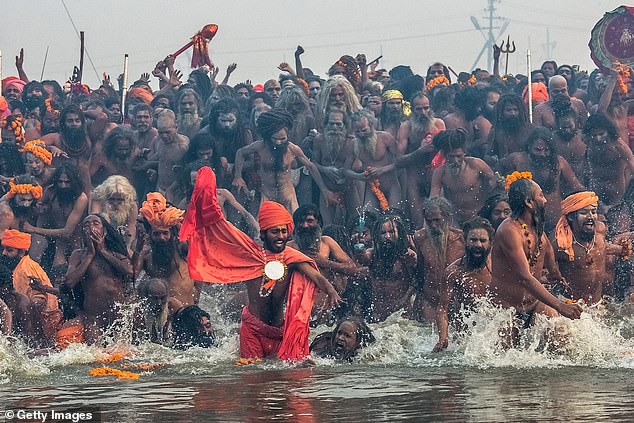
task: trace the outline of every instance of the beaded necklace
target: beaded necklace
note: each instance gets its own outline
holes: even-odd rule
[[[528,230],[528,225],[519,221],[519,218],[514,220],[519,223],[524,232],[523,232],[527,242],[529,253],[527,258],[529,262],[530,267],[534,267],[537,262],[538,257],[540,256],[541,250],[541,239],[538,240],[535,250],[532,249],[532,242],[530,238],[530,234]]]

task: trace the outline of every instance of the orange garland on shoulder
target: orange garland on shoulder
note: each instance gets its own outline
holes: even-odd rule
[[[428,91],[439,85],[444,85],[448,86],[450,85],[450,81],[448,80],[446,76],[442,75],[432,79],[432,80],[427,83],[426,87],[426,91]]]
[[[507,192],[509,190],[511,185],[516,181],[522,179],[528,179],[532,180],[532,173],[527,171],[525,172],[521,172],[515,171],[511,174],[506,176],[506,188]]]

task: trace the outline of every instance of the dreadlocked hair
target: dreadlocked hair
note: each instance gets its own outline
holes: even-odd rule
[[[451,151],[457,149],[464,149],[466,142],[466,134],[465,130],[461,128],[455,129],[450,129],[442,131],[435,135],[433,139],[433,143],[434,147],[440,150],[446,154]]]
[[[293,125],[293,117],[284,110],[274,109],[270,111],[262,113],[258,119],[257,126],[259,132],[265,141],[270,141],[273,134],[285,128],[289,132]]]
[[[344,92],[344,97],[345,107],[344,113],[350,114],[362,109],[354,88],[351,84],[344,76],[338,75],[334,75],[324,83],[317,98],[317,116],[316,117],[318,122],[323,122],[325,117],[329,111],[328,107],[330,99],[330,94],[333,88],[338,86],[342,88]]]
[[[128,258],[128,251],[124,240],[122,236],[119,231],[112,226],[101,214],[95,215],[100,219],[104,228],[105,233],[105,237],[104,244],[106,248],[112,252],[120,254]]]

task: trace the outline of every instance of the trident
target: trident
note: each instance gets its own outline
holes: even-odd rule
[[[503,40],[500,46],[500,52],[506,54],[505,76],[506,75],[508,75],[509,55],[513,53],[517,50],[516,49],[514,42],[510,43],[510,34],[507,38],[506,46],[504,46],[504,42]]]

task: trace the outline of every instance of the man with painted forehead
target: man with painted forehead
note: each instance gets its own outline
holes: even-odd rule
[[[209,167],[203,167],[198,171],[194,190],[180,234],[181,241],[189,241],[188,265],[192,279],[212,283],[227,283],[246,282],[248,305],[243,308],[240,332],[240,354],[243,359],[255,359],[273,356],[286,360],[301,360],[309,355],[309,323],[314,297],[315,285],[328,294],[328,307],[339,305],[341,299],[330,282],[320,274],[314,261],[300,252],[285,246],[293,229],[293,220],[285,207],[276,202],[266,201],[262,203],[259,215],[261,246],[228,222],[222,214],[217,198],[216,175]],[[285,300],[287,309],[283,314]]]

